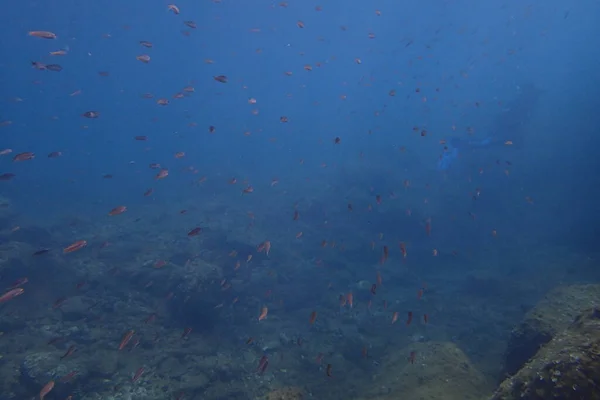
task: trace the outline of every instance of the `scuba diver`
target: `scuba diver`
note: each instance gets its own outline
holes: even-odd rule
[[[540,94],[544,92],[532,84],[529,83],[522,86],[518,87],[519,91],[518,97],[506,106],[501,114],[497,116],[494,122],[492,131],[489,136],[482,139],[477,139],[453,137],[448,140],[449,146],[440,157],[438,161],[437,169],[442,171],[450,169],[455,164],[460,154],[468,150],[499,147],[505,144],[506,141],[510,141],[513,147],[522,147],[527,130],[527,124],[531,118],[532,113],[538,102]]]
[[[503,143],[488,137],[481,140],[470,140],[454,137],[449,140],[449,146],[440,157],[438,161],[438,170],[448,170],[458,158],[459,152],[468,149],[486,148],[499,143]]]

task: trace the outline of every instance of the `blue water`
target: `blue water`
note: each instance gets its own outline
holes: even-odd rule
[[[588,0],[572,5],[559,2],[381,1],[180,1],[178,15],[164,2],[134,0],[126,2],[5,2],[1,16],[0,174],[11,174],[0,180],[0,276],[7,293],[17,279],[28,277],[24,292],[0,305],[0,354],[17,374],[3,377],[2,399],[33,397],[50,379],[57,383],[45,399],[135,398],[255,399],[281,387],[296,387],[316,398],[371,398],[374,386],[394,386],[390,381],[374,383],[370,377],[401,368],[418,377],[432,362],[430,343],[454,343],[489,382],[498,381],[507,335],[528,309],[551,288],[568,283],[598,282],[598,178],[600,56],[597,49],[599,4]],[[117,351],[122,336],[131,329],[140,345]],[[418,399],[409,383],[391,392]],[[62,250],[81,239],[88,245],[72,253]],[[31,31],[52,31],[56,39],[37,38]],[[256,369],[263,354],[270,358],[263,374]],[[70,383],[59,380],[74,369],[80,373]],[[14,161],[23,152],[34,152],[34,158]],[[117,206],[127,207],[121,215],[107,215]],[[72,344],[79,351],[59,360]],[[257,321],[263,306],[269,310],[267,319]],[[259,247],[268,240],[272,246],[268,255]],[[145,372],[133,383],[132,376],[141,366]],[[151,325],[143,322],[153,312],[158,318]],[[426,374],[444,377],[444,367]],[[161,169],[169,169],[165,179],[155,178]],[[46,345],[54,337],[65,337],[61,343]],[[90,110],[98,113],[97,119],[82,116]],[[59,63],[60,72],[42,67]],[[479,395],[494,391],[490,382]],[[312,311],[318,311],[316,321],[308,323]],[[414,365],[406,360],[416,350]],[[135,57],[149,55],[147,64]],[[407,326],[408,310],[415,315]]]

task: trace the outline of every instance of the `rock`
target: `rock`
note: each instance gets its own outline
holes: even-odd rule
[[[94,304],[94,300],[81,296],[74,296],[72,297],[68,297],[60,307],[60,311],[62,312],[62,316],[64,321],[74,321],[83,320],[84,318],[89,317],[89,308]]]
[[[578,316],[574,322],[565,330],[557,335],[548,343],[522,368],[513,376],[505,380],[496,391],[491,400],[504,400],[573,399],[600,400],[600,308],[593,308],[587,310]]]
[[[301,400],[305,398],[303,392],[302,388],[291,386],[287,386],[289,387],[284,387],[275,389],[270,392],[266,394],[265,400]]]
[[[432,400],[477,400],[483,398],[489,394],[491,390],[483,374],[474,367],[466,356],[454,343],[434,342],[427,343],[415,343],[411,346],[390,354],[381,361],[380,374],[373,379],[369,391],[359,398],[366,400],[419,400],[423,399]],[[409,356],[412,351],[416,352],[414,364],[409,361]]]
[[[541,346],[547,343],[559,332],[564,330],[582,310],[594,304],[600,303],[600,285],[573,285],[555,289],[549,293],[526,315],[524,319],[511,333],[505,354],[504,367],[505,375],[511,375],[517,372],[530,358],[534,356]]]

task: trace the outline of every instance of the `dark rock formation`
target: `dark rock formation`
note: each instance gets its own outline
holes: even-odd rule
[[[580,314],[566,330],[558,334],[549,342],[522,368],[513,376],[505,380],[490,400],[517,400],[571,399],[600,400],[600,308],[596,307],[587,310]]]
[[[596,304],[600,304],[600,285],[573,285],[555,289],[549,293],[527,314],[522,323],[517,326],[512,332],[505,355],[504,369],[506,376],[513,375],[532,357],[537,353],[541,346],[551,341],[554,336],[565,329],[581,311]]]

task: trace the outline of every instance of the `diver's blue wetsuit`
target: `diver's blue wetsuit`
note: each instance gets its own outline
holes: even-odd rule
[[[437,170],[448,170],[451,166],[458,158],[459,152],[467,149],[471,149],[482,148],[488,147],[494,143],[493,139],[489,137],[481,140],[468,140],[457,138],[451,138],[450,143],[451,147],[443,153],[438,161]]]

